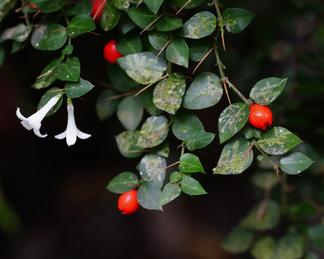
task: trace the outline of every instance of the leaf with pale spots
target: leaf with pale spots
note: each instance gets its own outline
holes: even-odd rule
[[[216,27],[217,20],[215,15],[212,13],[207,11],[204,11],[197,13],[188,20],[185,23],[183,27],[182,33],[185,38],[195,39],[199,39],[210,35],[215,31]]]
[[[59,59],[55,59],[48,64],[42,71],[40,75],[37,77],[35,82],[32,87],[36,89],[42,89],[47,87],[54,83],[57,78],[57,74],[56,71],[58,67],[61,63],[61,58],[57,58]]]
[[[142,153],[142,149],[136,146],[136,144],[138,140],[140,135],[139,131],[126,131],[121,133],[115,137],[118,149],[123,156],[129,158],[135,158],[141,155]]]
[[[166,58],[169,62],[188,68],[189,62],[189,49],[187,44],[185,40],[179,38],[175,38],[177,39],[172,40],[168,46],[166,50]]]
[[[166,170],[166,162],[165,158],[155,154],[148,154],[142,158],[138,166],[138,169],[142,178],[145,182],[149,182],[151,186],[152,185],[156,186],[157,188],[161,188],[163,184],[165,178]]]
[[[298,152],[295,152],[287,156],[280,159],[280,167],[282,171],[288,174],[295,175],[293,174],[298,174],[302,172],[308,168],[313,164],[313,162],[309,157],[302,153]]]
[[[142,126],[139,137],[137,143],[138,146],[144,148],[151,148],[160,145],[166,138],[168,134],[169,129],[168,120],[166,117],[162,116],[152,116],[148,118],[147,119]]]
[[[160,188],[157,187],[146,182],[141,185],[138,190],[137,194],[137,198],[139,203],[143,208],[151,210],[162,210],[161,203],[160,205],[161,196],[161,192]]]
[[[240,8],[228,8],[224,10],[223,16],[225,23],[226,30],[231,33],[238,33],[244,30],[251,22],[255,15],[252,13],[244,9]]]
[[[153,101],[156,107],[171,114],[175,114],[176,111],[180,108],[185,90],[186,86],[186,82],[183,76],[176,74],[171,74],[168,78],[163,80],[157,84],[154,90],[153,95]]]
[[[271,78],[266,78],[259,81],[255,84],[251,90],[250,94],[250,98],[254,100],[257,103],[263,105],[267,105],[274,101],[282,92],[284,89],[287,81],[287,77],[283,79],[274,77],[269,77]]]
[[[115,7],[111,1],[107,1],[107,2],[103,10],[100,20],[100,24],[101,28],[105,31],[109,31],[115,28],[119,21],[121,16],[121,12]]]
[[[200,109],[204,109],[212,106],[218,103],[222,96],[223,90],[219,77],[213,73],[209,72],[204,72],[197,76],[191,84],[186,92],[184,99],[183,106],[188,109],[192,109],[195,110]]]
[[[150,52],[142,52],[128,55],[124,57],[119,58],[117,61],[121,67],[127,74],[131,78],[138,83],[145,85],[148,84],[152,84],[160,80],[164,73],[167,69],[167,64],[165,60],[161,57],[157,57],[154,53]]]
[[[225,146],[222,152],[217,165],[213,170],[214,174],[229,175],[235,175],[240,174],[248,168],[251,164],[253,160],[253,151],[251,148],[251,144],[248,140],[242,139],[237,139],[232,141]]]
[[[302,142],[300,138],[288,130],[282,127],[275,127],[270,130],[261,135],[263,136],[257,142],[257,143],[262,150],[269,154],[274,155],[280,155],[284,154],[298,145]]]
[[[165,185],[163,189],[160,202],[162,206],[167,204],[168,203],[169,203],[178,197],[181,193],[181,187],[176,183],[169,183]]]
[[[220,143],[222,143],[226,141],[236,134],[238,131],[242,129],[247,122],[249,114],[249,107],[247,104],[241,103],[236,103],[227,107],[221,114],[218,121],[218,126]]]
[[[106,188],[108,190],[112,192],[120,194],[131,190],[135,188],[136,188],[139,183],[139,181],[137,177],[134,173],[130,172],[122,172],[111,180],[108,184]]]

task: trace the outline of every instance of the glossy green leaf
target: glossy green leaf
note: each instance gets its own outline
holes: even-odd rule
[[[150,182],[150,185],[153,185],[159,188],[161,188],[163,184],[165,177],[166,171],[166,167],[167,167],[165,158],[155,154],[148,154],[142,158],[138,166],[138,169],[142,178],[145,182]]]
[[[156,25],[156,29],[160,31],[165,32],[173,31],[182,27],[183,26],[182,19],[180,18],[176,18],[169,16],[165,15],[158,21]]]
[[[186,175],[183,175],[181,181],[181,190],[185,193],[192,196],[201,195],[207,194],[207,193],[204,189],[199,182],[190,176]]]
[[[201,163],[200,158],[195,155],[188,153],[184,153],[180,158],[179,170],[183,173],[205,173],[205,171],[202,164]]]
[[[151,210],[162,210],[161,203],[160,205],[161,195],[161,190],[155,186],[148,183],[143,183],[139,188],[137,194],[137,198],[139,203],[143,208]]]
[[[90,82],[81,78],[80,79],[78,83],[70,83],[66,84],[65,88],[66,94],[69,98],[78,98],[84,95],[90,91],[94,88],[94,85]]]
[[[42,89],[47,87],[54,83],[57,78],[57,74],[56,71],[58,67],[61,63],[61,59],[59,58],[57,59],[55,59],[48,64],[42,71],[40,75],[37,77],[35,82],[32,87],[38,89]]]
[[[175,137],[181,140],[185,141],[191,139],[193,134],[197,134],[195,133],[198,132],[204,131],[204,127],[202,123],[197,116],[190,114],[180,114],[175,117],[174,122],[172,126],[172,131]]]
[[[139,183],[138,177],[133,173],[131,172],[122,172],[113,178],[108,184],[106,188],[111,192],[120,194],[131,190],[137,187]]]
[[[244,30],[251,22],[255,15],[252,13],[244,9],[238,8],[228,8],[224,10],[223,17],[225,22],[225,26],[228,32],[234,33],[238,33]]]
[[[140,136],[140,135],[139,131],[126,131],[121,133],[115,137],[118,149],[123,156],[129,158],[135,158],[141,155],[142,153],[142,149],[136,145],[137,142]]]
[[[284,89],[287,81],[287,77],[283,79],[274,77],[269,77],[271,78],[266,78],[259,81],[255,84],[251,90],[250,94],[250,98],[254,100],[257,103],[263,105],[267,105],[274,101],[281,93]]]
[[[145,3],[149,10],[156,14],[159,10],[164,1],[165,0],[143,0],[144,4]]]
[[[112,65],[108,65],[107,70],[108,76],[111,83],[112,87],[118,91],[122,92],[126,92],[138,87],[138,83],[137,83],[128,76],[121,67],[118,66],[114,64],[110,64]]]
[[[126,73],[131,78],[138,83],[144,85],[148,84],[152,84],[160,80],[164,73],[167,69],[167,64],[165,60],[161,57],[157,57],[157,56],[150,52],[142,52],[128,55],[124,57],[119,58],[117,62]]]
[[[79,81],[80,77],[80,70],[81,70],[80,66],[80,62],[78,58],[76,57],[71,57],[73,58],[68,58],[65,62],[58,65],[55,70],[56,75],[57,79],[58,79],[62,81],[76,82]]]
[[[31,43],[34,48],[41,50],[47,50],[52,51],[60,49],[65,43],[67,39],[67,31],[65,27],[61,25],[57,24],[52,24],[48,25],[42,24],[37,26],[33,32],[31,39]]]
[[[107,1],[107,2],[103,10],[100,20],[100,27],[105,31],[109,31],[115,28],[118,23],[120,19],[121,15],[120,11],[115,7],[111,1]]]
[[[204,72],[197,76],[191,84],[187,90],[184,99],[183,106],[188,109],[192,109],[195,110],[207,108],[212,106],[218,103],[222,96],[223,90],[219,77],[214,74],[210,72]]]
[[[178,197],[181,193],[181,186],[180,188],[179,184],[169,183],[164,186],[161,197],[161,201],[160,202],[162,206],[163,206],[169,203]]]
[[[182,173],[181,173],[177,171],[176,171],[170,174],[170,183],[179,183],[181,181],[182,177]]]
[[[117,110],[117,116],[120,121],[127,130],[131,130],[131,131],[136,129],[141,121],[143,116],[143,107],[141,103],[136,96],[130,96],[125,98],[119,103]]]
[[[313,164],[313,162],[309,157],[302,153],[298,152],[295,152],[287,156],[280,159],[280,167],[282,171],[288,174],[298,174],[302,172],[308,168]]]
[[[32,2],[37,5],[37,6],[42,12],[46,13],[50,13],[58,11],[64,6],[65,2],[64,0],[54,0],[56,1],[50,0],[33,0]]]
[[[162,111],[157,108],[154,104],[153,99],[153,91],[154,90],[150,89],[143,92],[139,95],[140,100],[142,103],[142,104],[146,110],[150,115],[156,116],[160,115]]]
[[[286,129],[282,127],[275,127],[262,134],[261,140],[260,138],[257,142],[257,143],[260,147],[264,151],[269,154],[274,155],[280,155],[284,154],[298,145],[302,142],[299,137],[293,134],[293,133]]]
[[[247,104],[241,103],[234,103],[236,104],[232,104],[225,109],[221,114],[218,121],[218,126],[220,143],[222,143],[226,141],[232,137],[244,127],[248,120],[249,114],[249,107]]]
[[[68,35],[72,38],[76,37],[82,34],[93,31],[96,27],[95,23],[90,15],[82,14],[74,17],[73,18],[68,25],[67,29]]]
[[[217,165],[213,170],[214,174],[231,175],[241,174],[244,171],[250,166],[253,160],[253,151],[250,147],[251,143],[247,140],[240,138],[242,139],[237,139],[232,141],[225,145],[223,149]]]
[[[163,48],[168,44],[168,36],[167,34],[162,32],[158,32],[154,31],[148,35],[148,39],[152,47],[157,50],[161,50]]]
[[[137,144],[139,147],[145,148],[149,148],[157,146],[161,144],[166,138],[168,134],[169,129],[168,120],[166,117],[162,116],[152,116],[148,118],[147,118],[142,127],[140,131],[140,135],[138,139]]]
[[[192,17],[188,20],[185,23],[183,27],[183,36],[187,38],[194,39],[199,39],[210,35],[215,31],[216,25],[217,20],[215,15],[212,13],[207,11],[203,11],[197,13]]]
[[[126,36],[121,39],[118,43],[117,48],[119,52],[123,55],[127,55],[129,54],[141,52],[143,48],[142,47],[142,42],[140,37],[136,35],[131,35],[133,36]]]
[[[96,108],[97,114],[100,120],[104,120],[112,116],[115,112],[117,108],[118,102],[118,100],[114,100],[108,99],[111,97],[117,94],[113,91],[108,89],[102,91],[99,96],[96,103]]]
[[[76,3],[73,4],[69,9],[67,15],[70,16],[74,16],[78,15],[85,14],[87,15],[91,13],[92,9],[92,6],[90,1],[88,0],[81,0]]]
[[[245,252],[249,249],[252,244],[253,240],[253,234],[254,233],[249,230],[240,227],[236,227],[228,234],[222,243],[222,247],[228,252],[234,254],[240,254]]]
[[[200,40],[198,41],[194,41],[189,44],[190,55],[190,59],[195,62],[198,62],[202,60],[210,50],[211,48],[212,47],[210,42],[205,40]]]
[[[156,107],[171,114],[175,114],[178,109],[180,108],[182,101],[183,96],[185,92],[186,84],[185,78],[181,75],[175,74],[170,74],[169,77],[159,82],[154,89],[153,96],[153,101]]]
[[[262,208],[262,215],[259,215],[260,207],[265,205],[261,204],[257,204],[242,220],[240,224],[242,227],[257,231],[266,231],[271,229],[277,226],[279,222],[280,218],[280,210],[279,206],[276,201],[269,200],[264,208]]]
[[[184,141],[186,147],[189,151],[193,151],[207,146],[214,140],[215,136],[215,134],[214,133],[206,132],[202,130],[198,130],[200,131],[191,132],[191,137]]]
[[[188,0],[169,0],[170,4],[175,5],[173,6],[180,7],[178,8],[184,7],[184,9],[189,9],[200,6],[205,0],[191,0],[189,3]]]
[[[146,27],[146,30],[153,29],[154,25],[150,26],[150,28],[147,28],[157,17],[158,16],[154,14],[150,11],[145,8],[134,7],[130,7],[127,12],[131,20],[138,26],[142,29],[145,29]]]

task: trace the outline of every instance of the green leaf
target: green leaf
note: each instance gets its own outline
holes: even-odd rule
[[[155,56],[152,52],[142,52],[138,53],[132,54],[119,58],[117,62],[126,73],[131,78],[138,83],[145,85],[154,83],[160,80],[164,73],[167,69],[167,64],[163,58]]]
[[[273,155],[280,155],[284,154],[298,145],[302,142],[299,137],[293,134],[293,133],[286,129],[282,127],[275,127],[262,134],[262,138],[257,141],[257,143],[261,149],[267,153]]]
[[[287,81],[287,77],[283,79],[274,77],[269,77],[271,78],[266,78],[259,81],[255,84],[251,90],[250,94],[250,98],[254,100],[257,103],[263,105],[267,105],[274,101],[281,93],[284,89]]]
[[[72,54],[74,49],[73,46],[74,45],[68,44],[67,44],[62,51],[62,54],[65,55],[71,55]]]
[[[157,146],[161,144],[166,138],[168,134],[169,129],[168,120],[166,117],[162,116],[150,116],[144,123],[140,131],[140,135],[138,139],[137,144],[139,147],[145,148],[149,148]]]
[[[140,135],[139,131],[126,131],[121,133],[115,137],[118,148],[120,152],[124,157],[131,158],[135,158],[141,155],[143,150],[136,145]]]
[[[181,193],[181,189],[179,185],[180,184],[170,183],[169,183],[164,186],[161,196],[161,200],[160,202],[162,206],[163,206],[169,203],[178,197]]]
[[[185,90],[186,86],[186,82],[183,76],[178,74],[171,74],[168,78],[161,81],[157,84],[154,90],[153,95],[153,101],[156,107],[171,114],[175,114],[178,109],[180,108]]]
[[[252,179],[252,183],[257,187],[265,190],[269,190],[276,186],[279,182],[279,179],[277,175],[273,172],[261,172],[253,175]]]
[[[254,233],[249,230],[244,229],[240,227],[235,227],[224,240],[222,243],[222,247],[228,252],[234,254],[240,254],[248,251],[248,250],[252,244]]]
[[[189,153],[184,153],[180,158],[179,170],[183,173],[205,173],[205,171],[202,164],[199,158],[199,157]]]
[[[174,122],[172,126],[172,131],[175,137],[181,140],[185,141],[191,139],[193,134],[197,134],[197,132],[199,132],[204,131],[204,127],[202,123],[197,116],[190,114],[181,114],[177,116],[176,116],[174,120]]]
[[[96,108],[97,114],[100,120],[104,120],[110,117],[115,113],[118,103],[118,101],[116,100],[111,100],[108,98],[115,95],[115,92],[111,90],[103,90],[100,94],[97,100],[96,104]]]
[[[58,11],[64,6],[65,2],[64,0],[54,0],[56,1],[50,0],[33,0],[32,2],[37,5],[37,6],[42,12],[46,13],[50,13]]]
[[[257,259],[273,259],[273,255],[276,248],[276,241],[271,237],[263,237],[257,241],[251,251],[252,256]]]
[[[131,190],[137,187],[139,183],[139,181],[137,177],[134,173],[130,172],[122,172],[111,180],[108,184],[106,188],[111,192],[120,194]]]
[[[189,60],[189,49],[186,42],[182,39],[176,38],[177,39],[173,39],[166,49],[166,57],[169,62],[188,68]]]
[[[189,151],[193,151],[207,146],[214,140],[215,136],[215,134],[213,133],[203,131],[199,130],[200,131],[192,132],[191,133],[191,138],[188,139],[184,141],[186,147]]]
[[[123,34],[126,34],[134,29],[136,26],[128,17],[124,17],[123,20],[122,19],[120,26],[121,24],[121,30]]]
[[[282,259],[297,259],[302,258],[302,257],[304,253],[304,242],[303,238],[299,235],[295,234],[289,234],[279,239],[278,245],[275,252],[273,256],[273,258]]]
[[[68,35],[72,38],[76,37],[82,34],[93,31],[96,27],[95,23],[90,15],[82,14],[74,17],[73,18],[68,25],[67,29]]]
[[[168,42],[168,36],[167,34],[162,32],[158,32],[154,31],[148,35],[148,39],[152,47],[157,50],[160,50],[165,47]]]
[[[142,42],[140,38],[136,35],[131,35],[133,36],[126,36],[121,39],[118,43],[117,48],[118,50],[123,56],[126,55],[134,53],[137,53],[142,51]]]
[[[257,231],[266,231],[271,229],[278,225],[280,218],[280,210],[279,206],[276,201],[269,200],[266,204],[260,203],[255,206],[242,220],[240,224],[242,227]],[[262,210],[262,215],[259,215],[260,211],[260,206],[265,206]]]
[[[182,19],[180,18],[176,18],[172,17],[165,15],[167,16],[164,16],[158,21],[156,25],[156,29],[160,31],[165,32],[173,31],[182,27],[183,26]]]
[[[182,177],[182,173],[181,173],[177,171],[176,171],[170,174],[170,183],[174,183],[172,184],[179,183],[181,181]]]
[[[229,8],[224,10],[223,16],[225,23],[226,28],[228,32],[234,33],[238,33],[244,30],[251,22],[255,15],[252,13],[244,9],[238,8]]]
[[[144,4],[145,3],[149,10],[156,14],[159,10],[164,1],[165,0],[143,0]]]
[[[36,89],[42,89],[47,87],[54,83],[57,78],[57,74],[56,71],[58,67],[61,63],[61,58],[57,58],[59,59],[55,59],[48,64],[42,71],[41,74],[37,77],[35,82],[32,87]]]
[[[204,72],[197,76],[193,81],[187,90],[184,99],[183,106],[188,109],[198,110],[199,109],[204,109],[216,105],[222,97],[223,91],[221,83],[219,77],[214,74],[210,72]]]
[[[130,0],[112,0],[113,3],[115,7],[119,9],[124,10],[128,9],[130,6]]]
[[[156,153],[156,154],[165,158],[168,158],[170,153],[170,149],[169,144],[170,143],[166,142],[164,143],[160,146],[157,148]]]
[[[52,51],[60,49],[65,43],[67,39],[67,31],[65,27],[59,24],[52,24],[48,25],[42,24],[36,27],[32,35],[31,39],[31,43],[34,48],[41,50],[45,50]]]
[[[160,110],[154,105],[153,100],[153,90],[151,89],[152,90],[147,90],[143,92],[139,95],[140,101],[141,99],[142,104],[145,108],[146,110],[150,115],[157,116],[161,114],[161,110]]]
[[[148,154],[142,158],[138,166],[138,169],[143,180],[150,183],[150,185],[153,185],[159,188],[161,188],[163,184],[165,178],[166,170],[166,162],[165,158],[155,154]]]
[[[236,139],[225,145],[224,149],[223,149],[217,165],[213,170],[214,174],[231,175],[241,174],[244,171],[250,166],[253,160],[253,151],[250,146],[251,144],[248,140],[242,139]]]
[[[14,27],[8,28],[1,34],[0,41],[13,40],[17,42],[23,42],[27,40],[32,30],[32,26],[28,26],[22,23],[20,23]]]
[[[131,8],[129,8],[127,12],[131,20],[138,26],[142,29],[144,29],[149,30],[154,28],[154,25],[150,26],[150,28],[146,28],[157,18],[157,15],[154,14],[145,8],[133,7]]]
[[[184,9],[189,9],[197,7],[202,4],[205,0],[191,0],[188,4],[188,0],[169,0],[170,4],[171,4],[177,7],[183,7],[184,5]]]
[[[287,156],[280,159],[280,167],[282,171],[288,174],[298,174],[302,172],[308,168],[313,164],[313,162],[309,157],[302,153],[298,152],[295,152]]]
[[[190,176],[186,175],[183,175],[181,181],[181,190],[185,193],[192,196],[201,195],[207,194],[207,193],[204,189],[199,182]]]
[[[61,93],[62,94],[62,89],[55,87],[53,87],[45,92],[39,101],[37,109],[39,110],[40,109],[45,105],[55,96],[56,96]],[[63,100],[62,96],[61,97],[54,107],[46,114],[46,118],[47,117],[51,116],[58,111],[62,104]]]
[[[234,103],[236,104],[232,104],[225,109],[221,114],[218,121],[218,127],[219,133],[220,143],[223,143],[232,137],[244,127],[248,120],[249,114],[249,107],[247,104],[241,103]]]
[[[128,76],[120,67],[115,65],[116,64],[109,64],[107,68],[108,76],[112,86],[115,89],[122,92],[126,92],[138,87],[138,84],[129,77]]]
[[[188,20],[185,23],[183,27],[183,36],[187,38],[194,39],[199,39],[210,35],[215,31],[217,20],[214,14],[210,12],[206,11],[202,11],[197,13],[192,17]]]
[[[65,88],[66,94],[69,98],[78,98],[84,95],[90,91],[94,88],[94,85],[88,81],[81,78],[80,79],[78,83],[70,83],[66,84]]]
[[[62,63],[57,66],[55,71],[57,79],[62,80],[60,81],[78,82],[80,79],[80,62],[78,58],[76,57],[71,57],[73,58],[69,58],[63,63]]]
[[[308,231],[308,235],[311,245],[316,249],[324,250],[324,225],[318,225],[316,226],[312,226]]]
[[[75,3],[73,4],[68,11],[67,15],[70,16],[74,16],[82,14],[86,14],[87,15],[91,13],[92,9],[91,2],[87,0],[82,0]]]
[[[195,62],[198,62],[202,60],[210,50],[212,46],[211,45],[209,41],[205,40],[198,40],[200,41],[196,41],[190,42],[189,48],[190,52],[190,59]]]
[[[111,1],[107,1],[107,2],[103,10],[100,20],[100,27],[105,31],[109,31],[115,28],[118,23],[120,19],[121,15],[120,11],[113,5]]]
[[[316,208],[310,204],[306,202],[299,202],[295,204],[293,204],[288,207],[287,214],[292,220],[306,220],[316,215]]]
[[[143,183],[139,188],[137,194],[137,198],[139,203],[143,208],[151,210],[162,210],[161,203],[160,205],[161,194],[161,190],[155,186],[148,183]]]
[[[131,131],[136,129],[141,121],[143,116],[143,107],[141,103],[136,96],[130,96],[125,98],[119,103],[117,110],[117,116],[120,121],[127,130],[131,130]]]

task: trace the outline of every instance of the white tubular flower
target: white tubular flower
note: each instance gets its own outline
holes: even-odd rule
[[[75,122],[74,111],[74,107],[71,100],[69,99],[68,98],[67,107],[68,115],[67,126],[66,130],[62,133],[55,136],[56,139],[62,139],[66,138],[66,142],[68,146],[71,146],[75,144],[77,139],[77,137],[81,139],[86,139],[92,136],[83,132],[78,129]]]
[[[28,117],[27,118],[22,115],[20,111],[20,110],[19,106],[16,111],[16,116],[21,120],[21,124],[28,130],[32,130],[33,128],[34,133],[39,137],[44,138],[48,135],[46,134],[42,134],[40,133],[40,129],[42,122],[42,121],[47,114],[57,103],[60,99],[62,94],[58,94],[50,99],[44,106],[35,113]]]

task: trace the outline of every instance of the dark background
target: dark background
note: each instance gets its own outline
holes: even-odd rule
[[[101,123],[97,118],[94,103],[106,80],[106,64],[102,57],[102,47],[113,35],[99,31],[99,35],[90,34],[81,37],[75,44],[75,54],[80,56],[82,67],[82,77],[96,84],[96,89],[82,99],[75,102],[77,123],[80,129],[93,135],[89,140],[79,140],[75,146],[68,148],[64,141],[54,140],[53,136],[63,131],[66,125],[66,111],[63,107],[56,115],[45,120],[41,130],[51,136],[42,140],[22,127],[15,115],[16,107],[20,107],[23,113],[27,115],[34,112],[42,93],[29,87],[42,69],[53,57],[27,46],[24,50],[7,58],[4,66],[0,68],[0,142],[1,148],[0,171],[0,184],[3,197],[14,211],[18,220],[11,231],[0,231],[0,258],[20,259],[129,258],[152,258],[203,259],[250,258],[241,256],[235,257],[229,255],[221,249],[220,242],[225,235],[253,205],[256,199],[252,190],[249,177],[254,171],[255,165],[241,176],[229,177],[214,176],[210,173],[199,178],[208,192],[206,196],[192,198],[184,195],[164,208],[164,213],[141,210],[133,216],[122,216],[116,209],[117,196],[105,190],[106,183],[118,173],[125,170],[134,171],[137,160],[123,158],[118,151],[113,137],[123,129],[115,117]],[[324,45],[323,4],[320,0],[258,1],[226,1],[226,7],[242,7],[254,12],[256,16],[250,27],[239,35],[226,34],[227,50],[222,56],[227,68],[226,73],[246,94],[256,81],[267,76],[289,77],[289,83],[282,97],[272,105],[276,124],[289,128],[321,153],[323,143],[324,129],[322,112],[324,88]],[[224,97],[221,103],[198,114],[209,131],[217,132],[217,118],[227,103]],[[221,148],[215,140],[209,148],[198,152],[209,172],[216,165]],[[4,26],[15,24],[13,19],[8,18]],[[176,161],[176,157],[171,157],[169,163]]]

